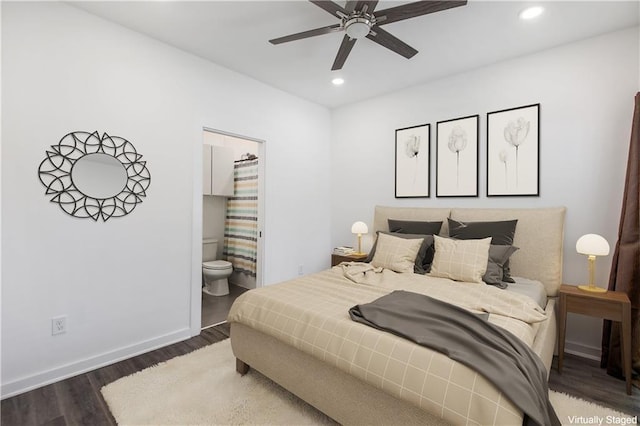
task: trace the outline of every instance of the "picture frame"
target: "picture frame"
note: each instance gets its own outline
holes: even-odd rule
[[[479,197],[479,181],[478,177],[479,163],[479,114],[437,122],[436,126],[436,197]]]
[[[419,125],[395,130],[395,198],[427,198],[431,195],[429,191],[430,185],[430,124]]]
[[[539,163],[540,153],[540,103],[491,112],[487,113],[487,196],[540,196],[540,167]]]

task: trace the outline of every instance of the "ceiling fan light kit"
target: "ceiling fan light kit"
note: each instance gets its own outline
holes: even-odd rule
[[[394,36],[379,26],[468,4],[466,0],[425,0],[397,6],[374,12],[378,0],[347,0],[345,8],[329,0],[308,0],[312,3],[340,19],[340,23],[269,40],[273,44],[279,44],[292,41],[335,32],[344,31],[345,33],[331,70],[338,70],[342,68],[352,48],[357,40],[367,38],[384,47],[408,59],[414,56],[418,51]]]
[[[344,27],[347,35],[352,39],[359,39],[363,38],[368,35],[371,30],[372,22],[366,18],[360,17],[350,19],[345,22]]]

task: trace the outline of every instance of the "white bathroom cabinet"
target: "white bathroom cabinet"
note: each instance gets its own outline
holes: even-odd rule
[[[231,148],[203,144],[203,195],[228,196],[234,196],[234,150]]]

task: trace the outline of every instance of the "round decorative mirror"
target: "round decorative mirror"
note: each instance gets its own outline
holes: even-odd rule
[[[88,154],[76,161],[71,170],[71,179],[78,190],[97,199],[104,199],[113,197],[120,193],[125,188],[128,177],[123,164],[118,160],[110,155],[99,153]]]
[[[46,151],[46,157],[39,166],[39,179],[46,188],[45,194],[54,196],[49,200],[56,203],[67,213],[75,217],[107,220],[112,217],[120,217],[130,213],[146,194],[150,181],[150,175],[145,161],[140,161],[142,157],[130,142],[123,138],[109,135],[105,133],[101,136],[96,132],[91,133],[79,131],[66,134],[57,145],[51,145],[52,151]]]

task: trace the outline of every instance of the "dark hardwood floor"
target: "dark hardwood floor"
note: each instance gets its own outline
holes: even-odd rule
[[[153,365],[227,338],[230,330],[228,324],[223,324],[202,330],[200,335],[184,341],[68,379],[10,398],[3,400],[1,404],[1,422],[2,426],[58,425],[86,425],[95,426],[116,424],[100,392],[101,387],[118,379]],[[550,378],[550,388],[634,415],[640,414],[640,389],[635,388],[632,396],[626,396],[624,382],[611,377],[601,370],[597,362],[566,354],[564,363],[563,374],[559,375],[554,363]]]
[[[229,284],[229,294],[224,296],[212,296],[202,292],[202,300],[201,323],[203,329],[219,323],[226,321],[227,316],[231,306],[237,297],[247,291],[247,289],[233,284]]]
[[[552,368],[549,380],[549,389],[564,393],[632,415],[640,416],[640,388],[632,386],[632,395],[626,395],[626,385],[624,380],[617,379],[607,374],[605,369],[600,369],[598,361],[588,359],[565,353],[563,365],[563,374],[559,374],[557,368],[557,357],[554,357]],[[634,385],[638,384],[638,380],[634,380]]]
[[[59,425],[85,425],[90,426],[117,425],[101,395],[100,390],[103,386],[125,376],[132,374],[145,368],[228,338],[229,334],[229,327],[226,323],[202,331],[199,336],[92,371],[3,400],[0,409],[1,413],[0,422],[2,426]]]

